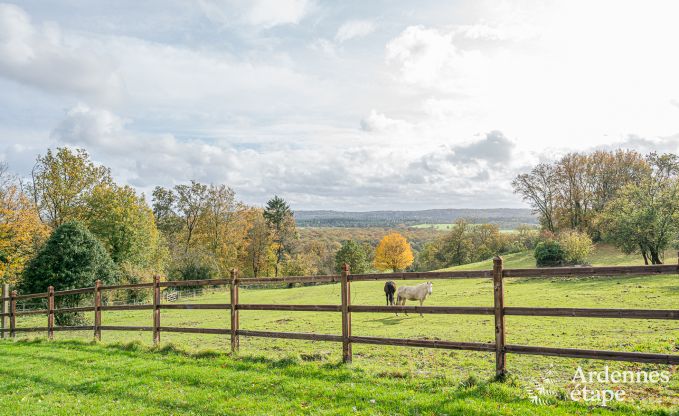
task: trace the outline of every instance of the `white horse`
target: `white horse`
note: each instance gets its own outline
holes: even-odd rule
[[[402,286],[398,288],[397,293],[397,300],[396,305],[404,306],[407,299],[408,300],[419,300],[421,307],[423,303],[427,296],[432,294],[432,289],[433,285],[432,282],[426,282],[413,286]],[[419,314],[423,317],[422,313]]]

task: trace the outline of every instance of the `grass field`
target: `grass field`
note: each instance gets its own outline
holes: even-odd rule
[[[294,414],[333,415],[395,415],[399,414],[420,415],[579,415],[600,414],[604,415],[669,414],[660,410],[641,410],[627,405],[617,406],[612,410],[601,408],[589,408],[581,404],[554,399],[551,404],[537,405],[522,397],[522,389],[511,381],[503,383],[479,381],[471,378],[462,383],[452,383],[444,378],[398,377],[379,377],[369,374],[358,366],[345,366],[332,363],[306,363],[296,359],[271,359],[260,356],[230,357],[225,354],[210,352],[186,354],[167,347],[149,351],[137,344],[119,345],[100,345],[69,341],[48,342],[39,340],[26,342],[0,342],[0,355],[4,364],[0,369],[3,393],[0,397],[0,415],[116,415],[120,414],[149,415],[271,415]]]
[[[471,406],[465,414],[491,414],[500,401],[519,407],[501,409],[511,414],[534,414],[521,410],[530,387],[547,376],[558,390],[569,391],[576,368],[581,365],[585,371],[600,371],[607,365],[613,370],[677,370],[668,366],[514,355],[509,355],[507,364],[514,386],[483,384],[474,394],[464,393],[458,385],[470,377],[485,381],[493,377],[495,355],[488,353],[354,345],[354,365],[339,369],[341,345],[335,343],[251,338],[241,338],[241,354],[246,364],[269,369],[281,360],[296,364],[275,371],[312,371],[323,386],[336,384],[337,378],[349,380],[357,374],[369,380],[384,380],[382,402],[389,390],[398,385],[414,394],[439,389],[463,402],[481,400],[476,409]],[[677,353],[679,349],[679,326],[676,321],[508,316],[507,321],[507,342],[516,344],[665,353]],[[506,286],[506,306],[515,306],[676,309],[679,304],[679,280],[677,276],[650,276],[646,277],[507,279]],[[456,315],[395,316],[391,314],[365,314],[353,313],[353,334],[361,335],[485,342],[494,342],[492,317]],[[341,326],[339,313],[319,312],[241,311],[241,329],[339,334]],[[241,289],[241,303],[339,304],[339,284],[285,289]],[[482,279],[435,281],[433,294],[426,305],[492,306],[493,301],[491,281]],[[645,411],[659,406],[665,409],[679,406],[679,377],[675,374],[669,383],[624,385],[627,395],[627,403]],[[228,311],[180,310],[163,310],[161,321],[164,326],[228,328]],[[192,351],[207,349],[228,351],[228,336],[163,333],[162,340]],[[352,286],[352,304],[383,305],[382,282],[356,282]],[[416,399],[401,412],[409,414],[463,414],[447,406],[446,393],[432,393],[429,408]],[[2,344],[3,352],[13,363],[15,347],[34,369],[41,366],[27,358],[40,353],[71,360],[44,344]],[[104,312],[103,325],[151,325],[152,317],[149,311]],[[599,247],[591,259],[592,265],[639,264],[638,259],[620,254],[608,247]],[[147,332],[103,332],[103,342],[138,342],[149,345],[152,335]],[[98,346],[78,346],[89,357],[113,354],[135,361],[144,360],[129,353]],[[505,256],[506,268],[534,267],[530,252]],[[192,303],[228,303],[228,290],[224,288],[188,301]],[[44,326],[43,317],[25,317],[18,320],[18,326]],[[91,339],[91,334],[57,332],[57,338]],[[323,403],[318,399],[300,398],[311,409]],[[395,414],[392,407],[377,407],[374,413]],[[349,406],[350,394],[345,390],[339,404]],[[489,261],[460,268],[490,268]],[[3,373],[15,383],[20,383],[19,373]],[[88,365],[99,367],[97,358],[88,358]],[[111,364],[111,374],[116,374],[116,366],[129,367],[121,364]],[[542,411],[540,406],[531,405],[534,412]],[[184,356],[171,358],[185,363]],[[256,357],[267,357],[260,364]]]

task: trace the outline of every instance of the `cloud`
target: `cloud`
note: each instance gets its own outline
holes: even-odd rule
[[[510,161],[512,159],[515,143],[506,137],[502,132],[496,130],[487,133],[483,139],[464,145],[452,148],[451,159],[456,161],[465,160],[484,160],[491,163],[502,163]]]
[[[54,24],[34,25],[26,12],[19,7],[9,4],[0,4],[0,75],[24,84],[35,86],[54,92],[78,94],[94,97],[113,99],[121,84],[121,80],[116,71],[115,66],[108,57],[81,45],[75,40],[62,34],[58,26]]]
[[[344,23],[337,31],[334,39],[338,42],[344,42],[353,39],[364,37],[374,32],[376,28],[374,23],[369,20],[351,20]]]
[[[433,88],[450,92],[466,93],[472,91],[474,79],[484,72],[485,58],[478,50],[461,50],[454,43],[455,32],[451,30],[445,31],[434,28],[428,28],[421,26],[410,26],[386,45],[386,54],[387,62],[395,65],[399,73],[400,80],[406,83],[426,88]]]
[[[401,207],[420,207],[424,203],[434,206],[475,206],[457,200],[471,201],[476,193],[489,187],[497,189],[504,201],[512,201],[511,193],[498,178],[511,172],[511,163],[498,164],[510,156],[500,152],[512,152],[512,143],[499,132],[488,133],[481,139],[458,145],[424,149],[401,146],[387,147],[375,144],[336,146],[293,147],[288,145],[239,148],[225,141],[206,142],[201,140],[181,139],[169,134],[148,134],[135,132],[129,127],[135,123],[105,110],[96,109],[80,104],[69,110],[51,136],[56,144],[88,148],[94,160],[112,167],[115,177],[148,193],[156,185],[170,186],[193,179],[205,182],[227,183],[247,202],[263,201],[274,194],[281,194],[295,205],[317,208],[336,208],[340,202],[349,203],[353,209]],[[488,184],[491,179],[497,183]]]
[[[314,10],[314,2],[310,0],[254,0],[243,2],[224,0],[198,0],[197,3],[205,15],[209,19],[221,24],[232,24],[238,22],[249,25],[261,27],[266,29],[281,25],[297,24]]]
[[[385,115],[377,112],[373,109],[368,117],[361,119],[360,125],[362,130],[368,132],[377,132],[400,131],[410,129],[410,124],[405,121],[389,118]]]

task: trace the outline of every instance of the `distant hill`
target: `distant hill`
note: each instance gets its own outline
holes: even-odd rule
[[[463,218],[472,223],[491,223],[496,224],[505,229],[514,228],[521,224],[537,224],[537,217],[528,209],[494,208],[496,209],[434,209],[414,211],[378,211],[356,212],[321,210],[295,211],[294,216],[298,226],[311,227],[377,227],[408,226],[420,224],[437,224],[452,223],[458,219]]]

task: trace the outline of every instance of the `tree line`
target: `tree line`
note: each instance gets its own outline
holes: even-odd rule
[[[540,163],[529,172],[518,175],[512,183],[515,192],[521,195],[531,206],[538,215],[543,230],[554,235],[566,232],[578,232],[586,234],[594,241],[610,242],[628,254],[636,253],[643,257],[645,264],[662,264],[664,251],[672,246],[676,247],[679,234],[679,159],[677,155],[652,153],[645,155],[629,150],[617,150],[586,153],[569,153],[557,161]]]
[[[414,254],[409,242],[401,234],[382,232],[382,241],[355,241],[348,236],[344,239],[317,240],[311,232],[301,239],[290,205],[276,195],[263,207],[251,206],[239,201],[234,191],[224,184],[205,184],[195,181],[170,187],[155,187],[149,200],[131,187],[116,183],[107,167],[95,164],[84,149],[56,148],[38,156],[29,178],[25,180],[11,174],[6,164],[0,165],[0,275],[2,281],[16,285],[24,291],[44,291],[49,284],[60,290],[91,285],[96,279],[123,284],[149,282],[155,274],[171,280],[209,279],[226,276],[232,268],[238,268],[243,277],[331,274],[339,271],[343,262],[350,263],[354,272],[407,269],[413,262]],[[428,231],[413,231],[424,236]]]

